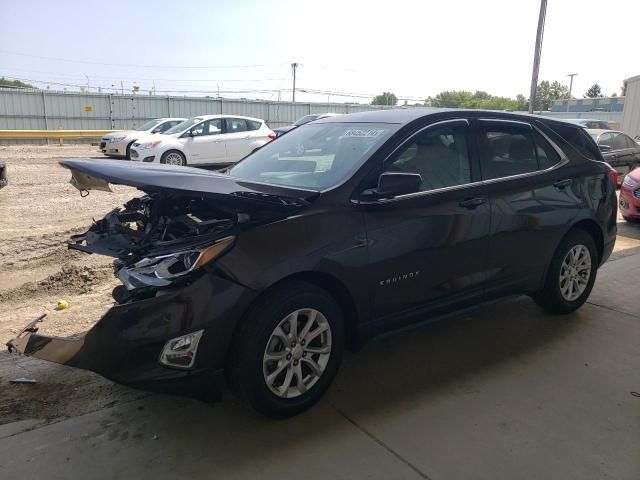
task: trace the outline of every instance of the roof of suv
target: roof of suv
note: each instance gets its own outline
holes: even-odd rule
[[[315,120],[314,123],[352,122],[365,123],[379,123],[406,124],[414,120],[432,115],[443,114],[447,112],[454,113],[466,112],[469,116],[476,117],[486,116],[517,120],[528,120],[535,119],[550,123],[557,122],[574,127],[579,128],[577,124],[560,119],[537,115],[533,115],[526,113],[517,113],[491,110],[471,109],[449,109],[422,107],[413,107],[409,108],[396,108],[384,110],[360,112],[339,116],[341,117],[329,117]]]

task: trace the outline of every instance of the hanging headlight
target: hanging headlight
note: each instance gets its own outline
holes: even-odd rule
[[[202,267],[222,254],[233,244],[235,237],[231,236],[219,240],[212,245],[205,248],[179,252],[155,257],[148,257],[141,260],[129,267],[121,268],[118,272],[118,276],[128,290],[151,286],[160,287],[169,285],[176,279],[196,270]]]

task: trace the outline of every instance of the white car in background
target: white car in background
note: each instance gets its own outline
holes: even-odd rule
[[[184,118],[160,118],[148,121],[136,129],[132,130],[115,131],[102,137],[100,144],[100,149],[104,155],[129,158],[130,154],[130,148],[137,139],[148,134],[161,133],[184,121]]]
[[[189,119],[158,135],[149,135],[139,139],[131,148],[131,160],[136,161],[161,163],[175,165],[228,165],[238,161],[276,137],[275,133],[265,124],[264,120],[248,117],[225,115],[204,115]]]

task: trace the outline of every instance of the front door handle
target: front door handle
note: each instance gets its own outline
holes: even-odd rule
[[[483,204],[487,201],[487,199],[483,197],[472,197],[474,198],[469,198],[465,199],[459,203],[459,206],[465,208],[470,209],[474,209]]]
[[[564,180],[560,180],[554,183],[554,187],[559,190],[562,190],[572,184],[572,179],[562,179]]]

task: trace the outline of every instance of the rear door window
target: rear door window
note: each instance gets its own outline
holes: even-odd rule
[[[496,125],[481,126],[479,130],[480,134],[480,143],[482,148],[481,159],[482,177],[486,180],[513,176],[538,171],[538,164],[531,129],[525,126],[496,124]]]
[[[247,131],[247,124],[244,119],[232,118],[225,119],[227,129],[226,133],[236,133],[243,132]]]

